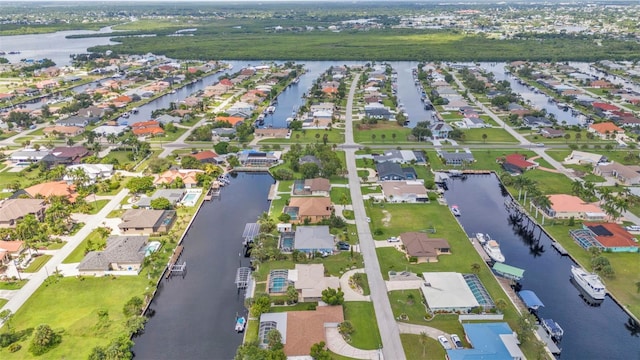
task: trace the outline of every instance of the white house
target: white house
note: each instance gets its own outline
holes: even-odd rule
[[[73,175],[69,175],[70,172],[80,168],[88,177],[90,185],[99,180],[109,178],[113,175],[114,171],[114,164],[77,164],[75,165],[71,165],[66,168],[67,174],[62,178],[69,183],[74,181]]]

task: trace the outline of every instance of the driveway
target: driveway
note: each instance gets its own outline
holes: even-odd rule
[[[344,293],[344,297],[345,301],[371,301],[370,296],[361,294],[352,289],[349,284],[349,279],[356,273],[365,273],[365,269],[355,269],[345,272],[340,278],[340,286]]]

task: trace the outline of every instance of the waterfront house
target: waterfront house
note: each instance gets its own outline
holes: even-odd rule
[[[573,164],[582,165],[589,164],[595,167],[599,164],[605,163],[609,162],[606,156],[594,153],[585,152],[581,151],[573,150],[569,156],[564,159],[563,164]]]
[[[191,156],[195,158],[199,161],[204,164],[207,163],[215,164],[219,164],[224,162],[224,159],[214,152],[210,150],[204,150],[206,151],[201,151],[197,153],[188,155],[189,156]]]
[[[380,119],[389,120],[393,117],[393,115],[390,109],[382,104],[378,103],[371,103],[364,106],[365,113],[365,117],[376,119]]]
[[[138,122],[130,125],[132,133],[138,137],[147,136],[161,136],[165,134],[164,129],[160,126],[160,122],[153,120],[148,121]]]
[[[307,254],[312,254],[319,253],[328,255],[333,253],[334,245],[335,247],[334,237],[329,231],[329,226],[297,226],[294,239],[294,249]]]
[[[640,166],[635,165],[633,166],[629,166],[618,163],[609,163],[605,164],[600,164],[595,167],[593,172],[597,175],[605,177],[610,177],[614,178],[623,185],[635,185],[640,184]]]
[[[538,165],[538,163],[532,162],[527,160],[525,156],[521,154],[514,153],[506,156],[497,160],[502,163],[502,167],[507,171],[513,173],[522,173],[528,170],[535,169]]]
[[[329,197],[331,189],[331,184],[329,180],[324,178],[315,178],[313,179],[299,180],[295,180],[292,191],[292,195],[315,196],[322,196]]]
[[[263,313],[260,317],[258,336],[258,340],[261,347],[266,348],[268,345],[268,339],[267,335],[270,330],[275,329],[279,331],[282,337],[283,350],[287,357],[294,358],[307,358],[310,352],[312,345],[321,342],[327,342],[326,333],[326,327],[334,327],[338,324],[344,321],[343,307],[339,305],[337,306],[318,306],[315,310],[301,311],[294,311],[274,313]]]
[[[466,348],[446,350],[446,357],[450,360],[484,359],[503,360],[522,360],[526,359],[519,345],[520,343],[515,333],[506,322],[490,323],[462,323],[467,341],[472,345],[471,349]]]
[[[406,232],[399,235],[400,242],[395,247],[399,250],[405,253],[408,259],[414,258],[417,263],[421,263],[438,262],[438,255],[445,254],[451,254],[450,246],[447,240],[443,239],[429,238],[426,233],[416,232]]]
[[[376,168],[378,175],[379,181],[383,182],[384,181],[411,180],[416,180],[417,176],[416,172],[414,168],[409,166],[403,168],[399,163],[387,161],[387,162],[376,163]]]
[[[183,197],[186,192],[184,189],[159,189],[150,197],[145,195],[141,196],[139,200],[135,203],[138,208],[147,209],[151,209],[151,201],[158,198],[165,198],[174,206],[181,201]]]
[[[176,179],[180,178],[185,188],[193,188],[197,186],[198,182],[198,174],[202,174],[205,172],[203,170],[195,169],[175,169],[171,170],[168,170],[163,173],[158,175],[153,184],[157,186],[161,185],[165,186],[169,186],[174,183]]]
[[[236,127],[240,124],[245,121],[246,118],[241,116],[217,116],[215,119],[216,122],[220,122],[227,123],[232,127]]]
[[[17,164],[28,164],[38,162],[42,160],[46,156],[51,152],[45,149],[46,150],[24,149],[25,150],[20,150],[12,152],[9,158],[12,163]]]
[[[588,220],[593,221],[602,221],[608,218],[597,203],[586,203],[580,198],[576,196],[564,194],[556,194],[547,196],[552,206],[542,210],[549,216],[558,219],[567,219],[571,218]]]
[[[610,139],[608,138],[614,139],[618,137],[618,135],[624,135],[624,130],[611,122],[605,122],[601,123],[591,124],[587,130],[589,132],[594,134],[602,139]]]
[[[565,134],[564,130],[560,129],[555,129],[550,127],[540,128],[539,132],[543,137],[548,138],[559,138],[564,136]]]
[[[482,284],[476,276],[472,274],[464,274],[452,272],[426,272],[422,274],[424,280],[420,281],[420,289],[424,296],[428,307],[431,311],[456,312],[458,311],[466,313],[481,305],[473,292],[479,292],[486,291]],[[484,306],[490,309],[493,305],[490,299]],[[474,290],[470,290],[470,283],[474,285]]]
[[[294,197],[289,200],[289,205],[283,209],[283,213],[290,214],[292,223],[300,223],[306,220],[312,223],[316,223],[329,218],[333,212],[333,207],[331,203],[331,199],[327,197]]]
[[[473,154],[468,150],[461,152],[457,150],[454,152],[450,152],[442,150],[439,150],[438,153],[444,164],[454,166],[460,166],[464,164],[469,164],[475,162]]]
[[[549,120],[543,117],[529,116],[524,116],[523,119],[523,123],[524,125],[535,129],[535,128],[544,127],[550,127],[554,124]]]
[[[84,275],[103,276],[108,274],[129,275],[137,275],[141,269],[145,256],[148,236],[108,236],[105,249],[101,251],[92,251],[86,254],[78,266],[80,275]]]
[[[166,114],[164,114],[160,116],[156,118],[157,119],[155,120],[164,125],[171,123],[179,123],[181,122],[181,118],[179,117],[173,116]]]
[[[288,279],[293,282],[294,286],[298,293],[298,302],[310,302],[321,301],[322,295],[322,291],[328,288],[336,289],[340,288],[340,283],[339,278],[332,276],[325,277],[325,269],[323,264],[296,264],[294,270],[288,270]]]
[[[64,126],[56,125],[54,126],[48,126],[43,129],[43,133],[47,136],[58,136],[71,137],[76,136],[81,134],[85,131],[85,127],[71,126]]]
[[[12,241],[0,240],[0,254],[5,254],[0,256],[4,264],[8,264],[8,261],[19,259],[25,249],[25,242],[23,241],[14,240]]]
[[[85,127],[90,124],[92,124],[99,121],[99,117],[96,116],[90,117],[74,116],[70,116],[69,118],[61,119],[56,121],[56,125],[63,126],[70,126]]]
[[[26,193],[32,198],[40,197],[44,198],[48,198],[54,196],[61,196],[67,198],[69,202],[74,203],[78,195],[76,191],[74,185],[70,185],[65,181],[54,181],[52,182],[47,182],[39,184],[26,188],[22,191],[18,191],[14,196],[17,194]]]
[[[42,159],[42,160],[46,165],[49,168],[59,165],[64,165],[79,164],[84,158],[90,156],[91,152],[83,146],[79,145],[80,146],[69,146],[57,147],[51,150],[49,154]]]
[[[640,246],[634,236],[621,226],[615,223],[596,223],[584,222],[582,229],[570,230],[569,232],[571,236],[578,244],[586,249],[590,247],[594,246],[606,251],[617,252],[638,252]]]
[[[128,126],[124,125],[102,125],[97,127],[92,131],[97,135],[103,137],[107,137],[108,135],[113,134],[117,136],[121,135],[127,130]]]
[[[92,184],[100,180],[107,179],[111,177],[114,173],[114,164],[74,164],[76,165],[71,165],[66,168],[67,173],[62,179],[66,181],[71,184],[75,181],[75,177],[73,175],[69,175],[69,173],[75,170],[80,170],[86,175],[88,180],[88,184]]]
[[[427,191],[422,181],[385,181],[381,183],[381,187],[384,198],[386,201],[396,203],[404,203],[429,202]]]
[[[166,233],[170,230],[176,218],[176,211],[172,210],[157,210],[135,209],[129,209],[121,217],[122,221],[118,226],[122,234],[131,235],[137,234],[140,235],[148,235]]]
[[[431,126],[430,131],[431,129],[433,139],[447,139],[449,135],[449,133],[454,130],[453,129],[450,125],[444,122],[436,122]]]
[[[417,163],[423,163],[426,161],[424,152],[419,150],[412,151],[410,150],[398,150],[394,149],[392,150],[388,150],[379,155],[373,154],[373,160],[379,163],[385,162],[406,163],[414,162]]]
[[[282,152],[278,151],[263,152],[254,150],[242,150],[238,155],[238,159],[242,166],[249,167],[269,167],[279,162]]]
[[[15,228],[17,223],[27,215],[32,214],[40,222],[44,221],[45,211],[47,206],[44,199],[31,199],[17,198],[15,199],[7,199],[1,202],[0,203],[0,228]]]

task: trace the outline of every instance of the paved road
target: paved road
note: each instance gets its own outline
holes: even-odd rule
[[[370,297],[373,303],[382,342],[382,353],[385,359],[402,360],[406,359],[402,345],[399,330],[392,312],[385,283],[382,277],[375,247],[368,222],[361,190],[360,183],[356,168],[355,153],[358,144],[354,143],[352,122],[353,100],[360,74],[354,78],[350,88],[346,111],[345,148],[347,166],[349,177],[349,184],[359,239],[361,252],[363,256],[371,293]]]
[[[56,252],[43,268],[31,275],[30,279],[23,288],[16,292],[0,311],[8,309],[15,313],[41,285],[49,275],[51,275],[67,256],[96,228],[100,226],[108,214],[117,207],[130,191],[123,189],[97,214],[88,219],[83,227],[74,235],[69,237],[65,246]]]

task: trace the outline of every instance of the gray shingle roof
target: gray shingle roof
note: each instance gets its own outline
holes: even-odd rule
[[[294,248],[299,249],[332,249],[334,245],[334,237],[330,234],[328,226],[299,226],[296,228]]]
[[[144,259],[145,255],[144,246],[147,242],[149,236],[110,236],[107,240],[107,244],[105,250],[101,251],[93,251],[88,253],[77,268],[81,271],[109,271],[111,263],[131,263],[140,264]]]

